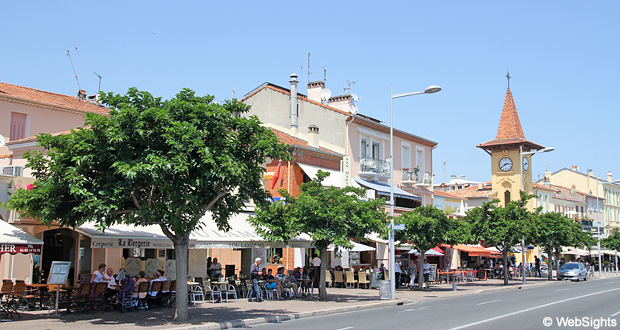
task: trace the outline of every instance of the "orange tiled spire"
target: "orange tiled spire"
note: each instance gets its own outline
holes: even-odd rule
[[[507,89],[505,100],[496,138],[497,139],[506,139],[517,138],[522,140],[526,140],[525,139],[523,131],[513,97],[510,89]]]

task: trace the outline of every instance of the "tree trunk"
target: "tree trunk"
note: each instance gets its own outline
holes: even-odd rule
[[[188,256],[189,235],[178,237],[174,241],[174,246],[176,258],[176,301],[175,305],[176,307],[174,321],[177,322],[186,322],[188,318],[188,293],[187,278]]]
[[[327,254],[327,248],[322,248],[320,251],[320,255],[321,263],[319,271],[319,300],[323,300],[321,301],[327,300],[326,276],[326,270],[328,252]]]
[[[423,290],[424,278],[424,255],[420,253],[420,254],[418,262],[418,284],[419,290]]]
[[[504,273],[504,285],[508,285],[509,283],[509,273],[508,254],[508,247],[504,247],[503,251],[502,252],[502,256],[504,267],[503,271]],[[523,253],[524,253],[523,249],[522,252]]]
[[[556,278],[558,278],[558,273],[560,266],[559,267],[560,257],[560,252],[561,248],[557,249],[555,255],[556,273]]]
[[[553,268],[552,260],[553,258],[553,248],[551,247],[545,249],[547,253],[548,259],[547,266],[548,272],[547,276],[549,281],[553,280],[552,272]],[[552,244],[553,244],[552,240],[551,243]]]

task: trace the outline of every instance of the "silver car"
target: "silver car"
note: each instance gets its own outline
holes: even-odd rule
[[[558,272],[558,277],[557,275],[558,281],[562,279],[566,280],[570,279],[571,280],[579,281],[582,279],[587,282],[587,272],[586,268],[584,264],[580,262],[569,262],[561,266]]]

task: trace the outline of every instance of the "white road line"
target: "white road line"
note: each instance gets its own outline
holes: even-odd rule
[[[537,306],[529,308],[499,316],[487,319],[472,323],[467,324],[450,329],[450,330],[454,330],[466,328],[507,317],[529,311],[550,306],[561,303],[590,296],[611,292],[615,291],[620,290],[620,288],[616,288],[608,290],[596,292],[584,295],[557,301]]]
[[[491,300],[493,301],[489,301],[476,304],[477,305],[483,305],[487,304],[502,301],[500,300]]]
[[[338,330],[344,330],[353,329],[353,327],[344,327],[346,328],[335,329]]]
[[[613,317],[620,314],[620,311],[617,312],[609,316]]]
[[[565,288],[563,289],[555,290],[556,292],[561,291],[570,290],[570,288]]]

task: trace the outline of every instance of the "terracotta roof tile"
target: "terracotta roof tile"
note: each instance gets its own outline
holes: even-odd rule
[[[77,97],[54,93],[26,87],[0,82],[0,98],[4,97],[18,101],[23,101],[58,107],[85,112],[91,112],[101,114],[107,114],[109,110],[104,107],[94,105],[87,101],[78,100]]]
[[[310,149],[316,149],[329,154],[342,157],[343,155],[339,153],[330,150],[319,146],[319,148],[311,147],[307,141],[298,138],[273,128],[270,128],[271,131],[275,133],[278,138],[285,144],[290,145],[297,146]]]
[[[434,190],[433,193],[433,195],[438,196],[449,198],[464,200],[467,200],[467,198],[462,196],[458,196],[454,194],[451,193],[453,192],[446,192],[439,190]]]

